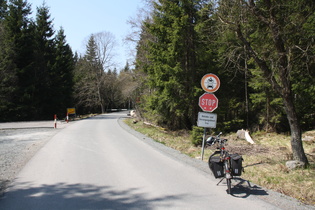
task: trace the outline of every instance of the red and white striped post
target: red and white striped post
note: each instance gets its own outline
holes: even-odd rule
[[[67,124],[69,121],[69,115],[67,111],[66,120]]]
[[[54,127],[56,130],[57,126],[57,115],[55,113],[54,118]]]

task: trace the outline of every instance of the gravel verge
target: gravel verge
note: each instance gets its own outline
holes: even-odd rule
[[[57,129],[54,129],[54,123],[51,121],[41,121],[39,122],[27,122],[5,123],[0,123],[0,196],[8,186],[15,178],[19,172],[36,153],[39,149],[43,147],[51,138],[63,128],[67,126],[67,124],[63,122],[57,122]]]

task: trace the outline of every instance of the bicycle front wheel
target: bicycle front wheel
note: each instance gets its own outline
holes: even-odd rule
[[[231,179],[230,178],[226,178],[227,186],[227,193],[230,194],[231,194]]]

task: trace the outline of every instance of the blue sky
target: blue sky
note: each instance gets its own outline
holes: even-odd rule
[[[85,44],[84,42],[91,34],[105,31],[110,32],[115,36],[118,44],[116,52],[117,55],[115,60],[119,65],[117,66],[118,70],[124,66],[128,57],[127,47],[123,45],[123,40],[127,34],[131,31],[131,26],[126,22],[131,18],[136,17],[138,11],[143,5],[143,0],[63,0],[45,0],[46,4],[49,8],[55,31],[59,30],[61,26],[63,27],[66,37],[68,43],[74,52],[83,53],[85,52]],[[36,16],[36,8],[43,4],[44,0],[27,0],[28,3],[32,4],[33,15]]]

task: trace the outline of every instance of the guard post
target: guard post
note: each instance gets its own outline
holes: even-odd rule
[[[54,118],[54,127],[56,130],[57,126],[57,115],[55,113]]]

